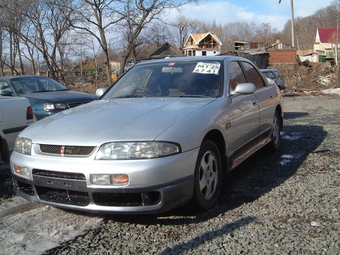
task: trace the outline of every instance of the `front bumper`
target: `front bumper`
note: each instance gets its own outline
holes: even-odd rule
[[[186,153],[182,153],[174,156],[156,159],[123,162],[103,161],[77,159],[55,158],[27,156],[13,152],[11,159],[11,167],[14,190],[16,194],[31,201],[62,208],[86,211],[116,213],[157,213],[169,210],[185,203],[192,198],[194,183],[194,169],[197,150]],[[130,183],[126,186],[103,186],[90,184],[90,173],[124,173],[129,175]],[[18,165],[28,167],[30,172],[30,178],[23,177],[14,173],[14,165]]]

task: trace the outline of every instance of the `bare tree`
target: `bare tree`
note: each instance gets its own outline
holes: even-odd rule
[[[23,62],[22,53],[20,42],[21,36],[21,30],[22,26],[25,21],[23,15],[22,17],[21,10],[23,9],[23,5],[17,0],[10,1],[4,0],[3,4],[0,9],[1,16],[0,25],[5,29],[2,31],[6,31],[4,39],[6,38],[8,43],[9,54],[6,62],[3,62],[3,64],[9,67],[12,74],[16,73],[20,73],[25,74]],[[19,61],[20,71],[16,70],[17,64],[17,60]]]
[[[122,56],[121,67],[120,72],[122,73],[127,63],[129,58],[135,62],[137,58],[137,54],[136,49],[143,43],[143,39],[141,38],[142,32],[153,21],[160,18],[160,15],[167,9],[173,8],[177,8],[189,2],[198,2],[195,0],[152,0],[148,1],[140,0],[127,0],[125,7],[120,14],[124,17],[124,21],[122,27],[122,34],[126,41],[125,49]]]
[[[22,15],[27,18],[29,22],[27,22],[22,26],[21,35],[22,41],[26,43],[27,51],[32,53],[34,47],[41,54],[44,61],[48,68],[50,76],[55,79],[58,79],[58,75],[62,75],[63,68],[61,63],[63,59],[63,54],[64,48],[67,43],[67,37],[65,36],[70,27],[69,19],[72,14],[67,7],[72,4],[72,0],[60,0],[57,6],[53,0],[38,0],[28,3],[22,11]]]
[[[269,23],[263,23],[257,26],[256,27],[256,28],[254,37],[255,41],[262,42],[268,42],[270,43],[275,41],[275,36],[278,32],[278,30],[277,29],[272,27]]]
[[[175,38],[176,38],[177,45],[178,45],[180,49],[183,49],[184,45],[190,34],[195,33],[203,33],[210,32],[215,34],[219,36],[221,36],[220,30],[218,28],[219,24],[218,26],[215,21],[209,22],[201,21],[197,19],[190,19],[183,16],[178,16],[178,17],[174,22],[170,22],[169,24],[173,29],[174,30],[171,36]]]
[[[3,53],[3,29],[2,31],[0,27],[0,76],[4,76],[4,61],[2,57]]]
[[[180,50],[181,48],[181,51],[184,47],[185,40],[187,39],[190,34],[191,30],[190,28],[191,24],[191,20],[187,18],[184,16],[178,16],[176,20],[172,22],[169,23],[169,25],[173,27],[175,29],[174,34],[174,38],[178,38],[176,42]]]
[[[112,30],[112,26],[122,20],[122,17],[117,13],[117,9],[122,9],[124,1],[116,0],[81,0],[73,9],[73,13],[77,16],[77,21],[71,25],[78,30],[84,31],[95,38],[99,44],[105,55],[105,59],[104,64],[106,65],[107,81],[107,86],[111,85],[111,75],[110,58],[108,48],[108,40],[107,36]]]

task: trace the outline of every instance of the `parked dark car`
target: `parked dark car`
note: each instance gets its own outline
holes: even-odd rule
[[[35,115],[38,120],[64,110],[67,109],[96,100],[98,97],[91,94],[73,91],[54,80],[43,76],[26,75],[24,76],[18,76],[0,77],[0,95],[5,96],[16,96],[25,97],[29,100]]]
[[[281,89],[279,90],[283,90],[285,89],[285,85],[284,80],[281,75],[279,71],[276,69],[260,69],[261,72],[267,77],[273,80],[274,80],[275,84]]]

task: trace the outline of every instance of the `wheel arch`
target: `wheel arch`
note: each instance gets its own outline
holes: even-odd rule
[[[1,134],[0,135],[0,153],[3,151],[4,147],[4,140]]]
[[[9,154],[7,141],[0,135],[0,154],[1,160],[5,162],[9,162],[9,155],[11,154]]]
[[[283,125],[283,110],[281,105],[277,105],[276,109],[274,110],[277,111],[279,113],[280,119],[280,128],[282,131]]]
[[[222,165],[222,169],[226,169],[227,164],[226,155],[226,146],[224,138],[221,132],[220,131],[215,129],[208,132],[205,136],[202,142],[205,140],[210,140],[215,143],[220,153],[221,161]]]

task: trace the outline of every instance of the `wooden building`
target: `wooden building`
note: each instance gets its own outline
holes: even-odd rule
[[[184,45],[183,51],[185,56],[208,56],[219,55],[221,52],[221,48],[222,44],[221,42],[216,35],[212,34],[209,31],[208,33],[198,34],[190,34]]]

